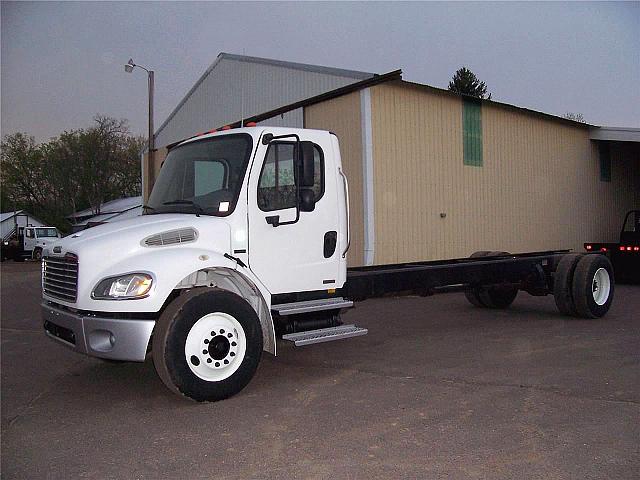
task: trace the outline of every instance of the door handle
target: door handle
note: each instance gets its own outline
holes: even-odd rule
[[[266,222],[274,227],[280,226],[279,225],[279,215],[275,215],[273,216],[269,216],[265,217]]]

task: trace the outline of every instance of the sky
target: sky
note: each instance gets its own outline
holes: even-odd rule
[[[42,142],[66,130],[88,127],[96,114],[128,119],[133,133],[144,134],[147,130],[147,82],[143,70],[125,73],[123,66],[129,58],[156,71],[155,122],[156,130],[221,51],[240,54],[385,74],[401,67],[404,79],[445,88],[455,70],[466,65],[488,86],[494,100],[553,114],[581,112],[587,122],[596,125],[640,127],[640,2],[628,3],[605,2],[533,3],[311,2],[209,2],[79,2],[73,3],[1,2],[1,135],[22,131],[32,135]]]

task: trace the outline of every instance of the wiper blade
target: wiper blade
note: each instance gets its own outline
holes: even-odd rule
[[[203,207],[196,203],[190,200],[182,199],[178,199],[170,201],[164,202],[163,201],[163,205],[188,205],[192,206],[196,209],[198,214],[200,213],[204,213],[204,211]]]

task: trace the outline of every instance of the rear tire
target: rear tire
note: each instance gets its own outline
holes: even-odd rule
[[[554,274],[554,287],[553,292],[556,305],[561,314],[569,316],[577,316],[577,311],[573,300],[572,285],[575,270],[578,263],[584,255],[577,253],[563,255],[558,265]]]
[[[472,287],[467,289],[466,289],[464,293],[467,300],[473,305],[477,307],[484,308],[488,306],[483,303],[480,297],[480,287]],[[486,256],[492,252],[486,251],[477,251],[472,254],[469,258],[474,258]]]
[[[230,397],[243,389],[253,377],[261,357],[263,345],[262,331],[259,319],[251,306],[242,298],[230,292],[218,289],[198,288],[182,294],[169,305],[156,324],[153,339],[153,359],[156,370],[163,383],[173,392],[200,401],[217,401]]]
[[[487,308],[502,309],[509,307],[514,301],[518,293],[518,289],[510,286],[495,286],[497,287],[482,288],[479,293],[481,301]]]
[[[587,318],[599,318],[605,315],[608,311],[613,300],[615,282],[613,268],[608,258],[603,255],[585,255],[578,263],[575,269],[572,285],[573,298],[577,313],[580,317]]]

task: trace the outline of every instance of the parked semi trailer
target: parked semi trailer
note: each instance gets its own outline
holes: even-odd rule
[[[347,256],[351,242],[348,181],[342,169],[338,137],[327,131],[259,127],[255,126],[195,136],[170,149],[142,217],[99,226],[68,236],[46,250],[42,270],[44,330],[50,338],[79,352],[102,359],[143,362],[150,354],[161,380],[173,392],[200,401],[222,400],[242,390],[254,375],[263,351],[276,355],[276,335],[299,346],[365,335],[367,329],[341,323],[341,314],[358,301],[381,296],[461,290],[477,308],[507,308],[521,290],[534,295],[552,294],[561,313],[588,318],[602,317],[609,310],[615,290],[612,263],[602,254],[575,254],[565,250],[512,254],[496,251],[477,252],[469,258],[347,268]]]
[[[608,256],[612,263],[618,279],[631,282],[640,282],[640,210],[633,210],[628,212],[625,216],[620,233],[618,243],[588,242],[583,245],[587,252],[600,252]]]

